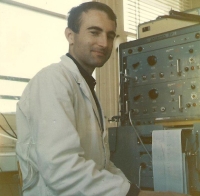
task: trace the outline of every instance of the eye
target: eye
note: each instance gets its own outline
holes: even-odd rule
[[[99,32],[97,31],[90,31],[91,34],[95,36],[98,36],[99,34]]]
[[[108,39],[114,40],[115,39],[115,35],[108,35]]]
[[[116,35],[112,33],[109,33],[107,36],[108,39],[113,40],[115,39]]]

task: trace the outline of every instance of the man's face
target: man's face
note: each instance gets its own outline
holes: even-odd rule
[[[104,63],[108,60],[110,56],[112,51],[113,43],[115,36],[116,26],[114,21],[110,20],[105,12],[96,10],[90,10],[87,12],[82,14],[81,20],[81,24],[80,28],[79,33],[74,33],[73,31],[73,43],[70,44],[70,53],[80,64],[87,71],[91,74],[94,70],[96,67],[100,67],[104,65]]]

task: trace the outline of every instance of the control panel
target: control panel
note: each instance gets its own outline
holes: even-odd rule
[[[122,125],[126,125],[129,120],[128,114],[130,111],[133,120],[133,124],[138,125],[149,125],[158,123],[164,121],[181,121],[196,120],[200,119],[200,47],[200,25],[195,25],[193,26],[184,28],[149,37],[121,44],[120,47],[120,75],[121,121]]]
[[[200,25],[191,26],[179,29],[121,44],[119,48],[120,66],[120,110],[121,114],[119,118],[121,123],[119,127],[109,129],[109,142],[111,153],[111,161],[122,170],[129,180],[143,190],[166,191],[189,194],[193,196],[200,196],[200,136],[199,132],[200,128]]]

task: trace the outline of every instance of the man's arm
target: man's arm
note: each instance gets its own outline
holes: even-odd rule
[[[92,160],[86,160],[84,157],[84,151],[82,147],[79,135],[76,129],[76,116],[74,110],[74,98],[72,86],[69,85],[70,81],[63,80],[63,78],[59,75],[47,73],[43,72],[35,81],[30,92],[31,101],[30,102],[31,122],[32,136],[34,140],[36,148],[37,162],[39,167],[39,171],[43,178],[49,191],[53,194],[61,196],[81,194],[84,195],[124,196],[129,188],[129,183],[119,175],[113,174],[105,169],[99,170],[97,164]]]

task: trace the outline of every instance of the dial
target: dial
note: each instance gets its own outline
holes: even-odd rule
[[[151,89],[148,93],[149,97],[152,99],[156,99],[157,98],[159,94],[157,89]]]
[[[147,61],[150,66],[154,66],[157,62],[157,60],[156,56],[152,56],[154,55],[150,56],[147,58]]]

